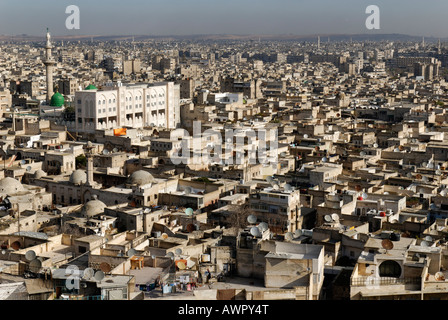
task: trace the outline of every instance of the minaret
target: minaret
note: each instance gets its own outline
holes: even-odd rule
[[[47,40],[45,48],[46,50],[46,55],[45,59],[44,64],[46,67],[46,72],[47,92],[47,104],[50,104],[51,99],[53,95],[53,66],[57,63],[53,60],[52,56],[52,52],[51,37],[47,27],[47,31],[46,38]]]
[[[425,45],[425,38],[423,35],[422,42],[422,46],[424,49]]]
[[[94,147],[90,141],[88,141],[86,149],[87,149],[86,153],[87,163],[87,168],[86,172],[87,178],[86,185],[92,187],[94,186],[93,173],[94,169],[93,162],[93,151]]]
[[[438,42],[438,53],[440,56],[441,52],[441,42],[439,37]]]

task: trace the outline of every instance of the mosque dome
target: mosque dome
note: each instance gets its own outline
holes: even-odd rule
[[[10,177],[3,178],[5,179],[0,180],[0,194],[5,194],[9,195],[17,193],[25,190],[23,186],[19,181],[15,179]]]
[[[34,176],[33,174],[34,179],[39,179],[45,176],[47,176],[47,173],[44,171],[40,169],[39,169],[35,171]]]
[[[65,106],[64,105],[65,100],[63,96],[63,95],[58,92],[57,92],[51,97],[50,106],[59,107]]]
[[[87,182],[87,176],[86,172],[80,169],[78,169],[72,173],[69,180],[72,184],[77,185],[83,184]]]
[[[84,89],[86,90],[97,90],[97,86],[96,88],[95,86],[91,84]]]
[[[137,185],[140,186],[152,183],[156,182],[155,181],[154,177],[148,172],[143,170],[139,170],[132,173],[132,174],[129,178],[129,183],[133,185]]]
[[[104,213],[104,210],[107,206],[101,201],[94,197],[94,199],[87,202],[83,207],[81,211],[82,216],[86,218],[88,218]]]

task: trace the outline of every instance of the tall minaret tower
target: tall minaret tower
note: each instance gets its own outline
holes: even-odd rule
[[[46,98],[47,100],[47,104],[50,104],[51,99],[53,95],[53,66],[57,63],[53,60],[52,56],[52,52],[51,37],[47,27],[46,41],[47,40],[45,48],[46,50],[46,55],[44,63],[46,67],[46,74],[47,90],[47,94]]]

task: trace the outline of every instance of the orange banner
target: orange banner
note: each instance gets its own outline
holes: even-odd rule
[[[117,136],[123,136],[127,134],[127,129],[125,128],[121,128],[117,129],[114,129],[114,135]]]

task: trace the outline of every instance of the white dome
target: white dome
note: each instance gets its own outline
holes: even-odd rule
[[[83,207],[81,212],[83,217],[87,218],[92,217],[96,215],[104,213],[104,209],[107,207],[102,201],[95,199],[87,202]]]
[[[85,171],[78,169],[71,174],[69,181],[73,184],[78,185],[83,184],[87,182],[87,176],[85,172]]]
[[[33,177],[36,179],[39,179],[45,176],[47,176],[47,173],[44,171],[40,169],[36,170]]]
[[[10,177],[3,178],[5,179],[0,180],[0,194],[5,194],[9,195],[17,193],[25,190],[23,186],[19,181],[15,179]]]
[[[135,171],[129,178],[129,183],[133,185],[138,185],[138,186],[154,183],[155,181],[154,177],[148,172],[143,170],[137,170],[139,171]]]

